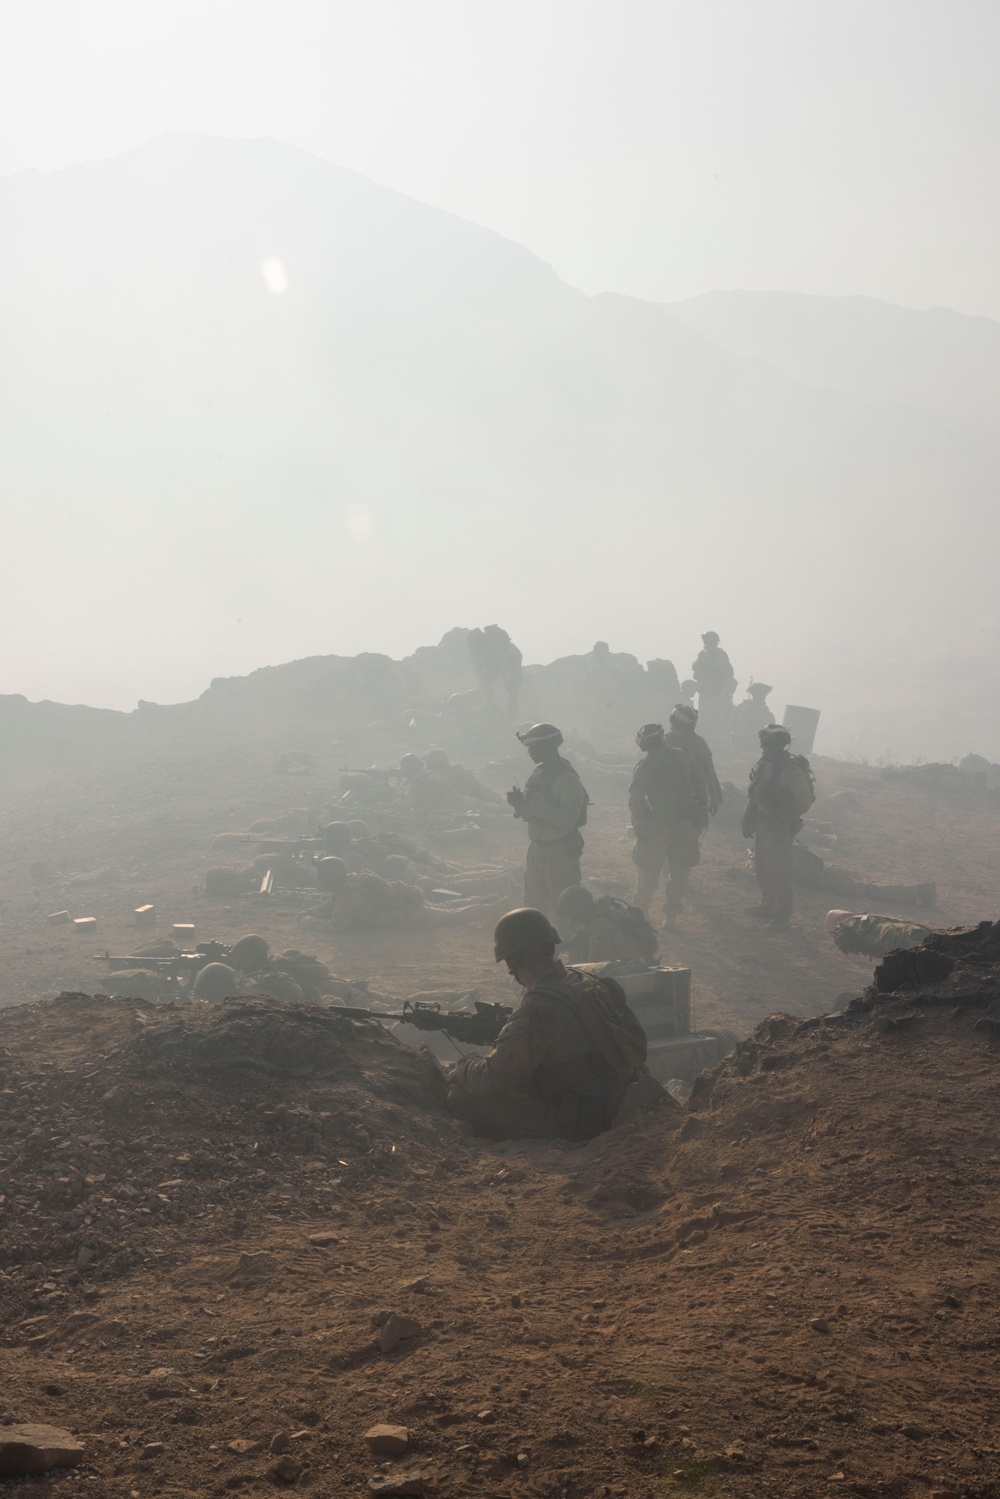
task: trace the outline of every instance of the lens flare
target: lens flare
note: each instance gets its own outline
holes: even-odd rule
[[[277,257],[268,257],[261,263],[260,272],[266,288],[269,293],[275,296],[282,296],[287,292],[289,283],[284,263]]]

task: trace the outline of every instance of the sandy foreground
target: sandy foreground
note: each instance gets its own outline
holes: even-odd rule
[[[302,905],[207,901],[197,895],[212,835],[296,802],[303,792],[241,762],[177,782],[165,764],[114,784],[92,769],[5,809],[8,856],[1,879],[5,1011],[0,1020],[0,1422],[45,1421],[80,1433],[84,1465],[52,1478],[12,1481],[8,1492],[194,1495],[292,1488],[318,1495],[408,1492],[432,1495],[992,1495],[1000,1492],[997,1440],[997,1061],[988,1021],[1000,981],[992,950],[961,958],[968,994],[929,981],[872,1008],[812,1025],[768,1021],[693,1103],[645,1115],[586,1147],[472,1141],[445,1115],[436,1067],[369,1024],[248,1001],[195,1024],[189,1012],[101,998],[93,950],[135,943],[129,912],[142,901],[222,942],[259,929],[275,950],[296,945],[386,994],[475,986],[485,999],[512,997],[490,958],[490,922],[439,932],[325,940],[297,924]],[[765,933],[741,913],[755,895],[734,821],[721,818],[709,833],[690,911],[665,941],[664,956],[693,967],[696,1022],[746,1034],[775,1011],[809,1019],[841,1007],[871,981],[872,962],[841,956],[821,931],[829,897],[804,894],[788,936]],[[819,762],[820,816],[837,825],[828,857],[879,879],[938,880],[937,925],[957,925],[995,914],[999,897],[993,801],[941,796],[862,767]],[[622,799],[610,778],[588,826],[587,871],[595,885],[627,894],[630,872]],[[504,821],[445,858],[515,864],[522,843]],[[96,941],[44,923],[62,903],[100,920]],[[364,1443],[376,1422],[406,1428],[406,1450],[388,1458]],[[823,799],[846,788],[861,805],[834,813]]]

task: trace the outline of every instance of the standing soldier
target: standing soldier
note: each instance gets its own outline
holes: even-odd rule
[[[788,929],[793,903],[793,841],[803,825],[803,817],[815,800],[814,781],[808,760],[803,756],[789,754],[790,733],[784,726],[775,724],[760,730],[761,757],[751,772],[747,804],[742,821],[743,836],[754,838],[754,862],[756,878],[761,891],[761,905],[747,908],[747,913],[768,922],[776,930]]]
[[[705,782],[694,758],[668,743],[661,724],[642,724],[635,738],[645,758],[635,767],[627,796],[635,841],[632,858],[638,870],[634,904],[646,913],[658,887],[665,861],[668,869],[664,917],[669,924],[679,914],[692,869],[700,862],[700,835],[708,821],[708,798]]]
[[[755,750],[760,730],[775,723],[775,716],[765,700],[773,689],[770,685],[762,682],[751,682],[747,689],[747,698],[734,708],[732,718],[732,739],[734,750]]]
[[[698,710],[683,703],[678,703],[669,718],[670,731],[665,737],[666,744],[681,750],[695,763],[705,783],[709,815],[714,817],[722,803],[723,793],[715,770],[712,752],[706,740],[695,731],[699,717]]]
[[[728,654],[720,648],[718,632],[710,631],[702,635],[703,647],[692,666],[692,676],[697,683],[699,703],[704,732],[717,747],[728,745],[733,693],[737,684]]]
[[[581,884],[580,860],[584,842],[580,829],[585,825],[589,798],[574,767],[557,752],[564,739],[561,731],[550,723],[539,723],[517,736],[536,765],[523,790],[515,786],[506,797],[516,817],[528,822],[529,843],[526,860],[524,886],[524,906],[542,910],[551,918],[560,894],[569,886]]]

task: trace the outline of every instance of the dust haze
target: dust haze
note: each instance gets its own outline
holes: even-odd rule
[[[1000,330],[988,277],[991,91],[980,66],[996,22],[974,5],[957,5],[942,49],[932,8],[885,6],[857,50],[861,10],[762,6],[756,31],[739,6],[630,6],[630,30],[603,5],[541,7],[529,56],[490,20],[445,3],[373,12],[295,4],[282,31],[227,30],[220,5],[190,48],[195,12],[145,5],[50,5],[19,23],[22,67],[9,68],[0,203],[0,326],[3,336],[2,478],[11,569],[2,605],[5,692],[118,709],[195,699],[213,679],[309,656],[377,651],[401,659],[454,628],[500,618],[538,665],[606,640],[619,652],[686,665],[707,628],[728,641],[741,687],[763,677],[787,700],[823,707],[822,748],[874,758],[997,756],[999,628],[994,598]],[[936,111],[951,110],[951,135],[935,154],[927,142],[927,68]],[[652,86],[649,60],[660,54],[675,77],[674,91]],[[605,221],[579,218],[585,192],[605,196]],[[310,90],[330,103],[328,118],[302,111]],[[543,212],[538,141],[552,160]],[[444,131],[448,95],[468,128]],[[853,118],[829,107],[838,89],[854,100]],[[800,196],[808,140],[817,173]],[[422,95],[403,58],[440,90]],[[627,50],[613,63],[607,45],[619,33]],[[960,142],[964,177],[946,170]],[[755,108],[752,78],[774,102]]]
[[[77,1481],[93,1495],[288,1493],[507,1499],[790,1499],[840,1491],[868,1499],[987,1499],[1000,1493],[997,1423],[1000,969],[1000,625],[996,581],[1000,520],[999,10],[978,0],[507,0],[34,0],[6,17],[0,60],[0,458],[5,576],[0,618],[0,1471],[19,1496]]]

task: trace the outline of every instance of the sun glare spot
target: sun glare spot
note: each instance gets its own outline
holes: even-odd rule
[[[373,529],[373,521],[370,513],[366,507],[359,505],[350,508],[346,514],[346,525],[349,532],[355,539],[367,539]]]
[[[261,263],[260,272],[268,292],[275,296],[280,296],[285,294],[288,288],[288,279],[284,263],[277,257],[268,257]]]

